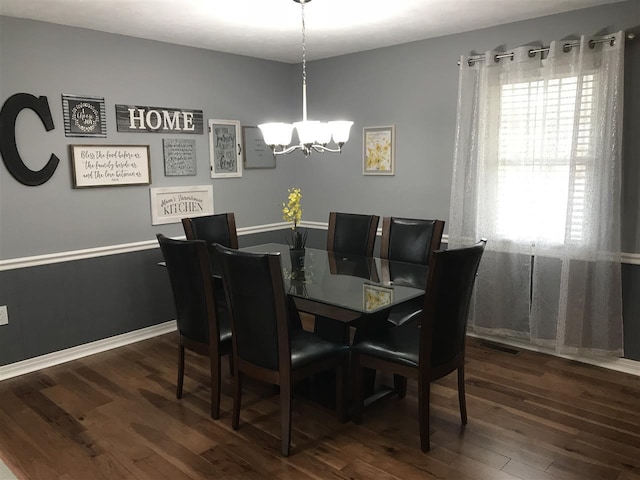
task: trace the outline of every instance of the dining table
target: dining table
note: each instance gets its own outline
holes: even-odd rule
[[[293,299],[298,311],[314,315],[314,333],[330,341],[349,344],[373,329],[393,328],[386,320],[390,310],[394,307],[424,296],[429,269],[426,265],[393,261],[376,257],[367,257],[306,247],[302,259],[298,251],[294,256],[288,244],[266,243],[239,248],[246,252],[276,254],[280,256],[283,281],[286,293]],[[376,380],[374,371],[365,374],[366,405],[391,393],[393,389]],[[335,386],[327,387],[334,379],[320,376],[314,383],[314,392],[306,392],[322,403],[329,405],[336,399],[331,392]],[[211,270],[216,282],[216,296],[224,301],[220,268],[212,256]],[[163,267],[165,262],[158,262]]]
[[[385,318],[391,308],[424,295],[429,266],[388,260],[375,257],[367,257],[341,253],[306,247],[302,264],[298,264],[298,257],[291,256],[288,244],[268,243],[241,248],[241,250],[257,253],[275,253],[280,255],[285,290],[294,300],[299,311],[306,312],[330,321],[336,324],[341,340],[347,340],[348,331],[346,327],[364,328],[378,319]],[[335,333],[331,339],[337,340]]]

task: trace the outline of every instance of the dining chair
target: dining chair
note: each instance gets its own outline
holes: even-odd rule
[[[440,248],[445,221],[436,220],[390,217],[383,217],[380,253],[380,257],[387,260],[426,265],[431,265],[434,252]],[[388,321],[396,325],[402,325],[406,323],[418,323],[422,310],[423,299],[419,298],[412,302],[406,302],[393,308],[389,314]],[[391,264],[390,280],[395,281],[395,272],[401,281],[402,271],[394,272]]]
[[[230,321],[225,310],[216,308],[213,278],[210,273],[209,264],[209,254],[206,242],[198,240],[176,240],[158,233],[157,237],[168,271],[176,309],[179,336],[178,355],[178,369],[176,397],[182,399],[185,363],[185,348],[209,357],[211,392],[211,416],[215,419],[219,418],[220,400],[221,356],[230,354],[232,349]],[[230,355],[229,361],[233,363]]]
[[[379,220],[379,216],[336,212],[330,212],[328,226],[327,247],[327,251],[361,256],[372,257],[374,248],[377,228]]]
[[[182,224],[187,240],[204,240],[209,243],[218,243],[230,248],[238,249],[238,240],[234,212],[197,217],[182,218]]]
[[[217,243],[232,248],[238,249],[238,239],[235,220],[235,216],[233,212],[224,213],[197,217],[190,217],[182,218],[182,223],[186,238],[189,240],[203,240],[210,244]],[[215,264],[215,257],[211,255],[209,259],[210,265],[211,273],[215,274],[214,283],[215,296],[219,309],[226,309],[226,301],[223,286],[218,274],[218,268]]]
[[[232,428],[238,430],[241,404],[242,381],[245,376],[280,387],[281,423],[281,452],[285,457],[290,453],[292,387],[294,383],[318,372],[336,369],[336,406],[339,419],[345,421],[344,394],[348,372],[349,346],[322,340],[314,334],[304,330],[298,321],[293,319],[297,312],[293,301],[289,301],[285,292],[279,254],[264,254],[239,251],[216,245],[215,247],[222,270],[223,282],[231,315],[234,375]]]
[[[361,337],[351,348],[355,374],[354,401],[354,422],[358,424],[362,422],[364,403],[363,384],[364,368],[370,368],[418,380],[418,419],[422,452],[429,452],[430,404],[430,383],[457,370],[459,405],[462,425],[466,425],[467,417],[464,382],[465,340],[469,307],[478,267],[487,241],[483,239],[473,246],[435,252],[430,269],[424,304],[424,316],[421,326],[411,325],[395,326],[383,331],[375,331]]]

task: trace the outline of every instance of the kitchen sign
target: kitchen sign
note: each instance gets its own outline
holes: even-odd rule
[[[132,132],[141,133],[145,132],[156,133],[172,133],[203,134],[203,110],[180,109],[161,107],[126,105],[116,104],[116,120],[118,132]]]
[[[194,186],[190,185],[179,187],[166,187],[150,188],[150,193],[151,215],[152,225],[157,225],[173,223],[180,223],[182,218],[210,215],[214,214],[213,203],[213,189],[212,185],[204,185]]]

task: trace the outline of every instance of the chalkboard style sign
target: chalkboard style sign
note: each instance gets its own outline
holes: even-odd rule
[[[243,129],[243,140],[245,152],[244,157],[244,167],[247,169],[272,168],[276,168],[276,159],[270,147],[264,141],[263,136],[258,127],[252,126],[245,126]]]
[[[243,152],[240,122],[238,121],[228,120],[208,119],[211,178],[242,177]]]
[[[181,109],[162,107],[127,105],[120,105],[116,104],[116,123],[118,132],[128,132],[143,133],[147,132],[156,133],[172,133],[203,134],[203,114],[202,110]]]
[[[107,137],[106,124],[106,116],[104,98],[63,94],[62,99],[65,134],[68,137]]]
[[[74,188],[79,188],[115,186],[147,185],[151,183],[149,145],[70,145],[70,151]]]
[[[165,176],[194,176],[197,174],[195,140],[189,139],[184,140],[178,139],[163,139],[163,151],[165,171]]]

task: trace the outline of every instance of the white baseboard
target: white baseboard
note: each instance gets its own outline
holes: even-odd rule
[[[17,362],[4,366],[0,366],[0,381],[77,359],[144,340],[174,331],[177,329],[175,320],[159,324],[96,341],[59,351]]]
[[[473,333],[466,334],[471,337],[487,340],[492,342],[509,346],[516,348],[538,352],[561,358],[572,360],[629,374],[640,377],[640,361],[636,361],[624,358],[601,358],[559,354],[551,349],[537,346],[515,340],[511,340],[487,335],[480,335]]]

